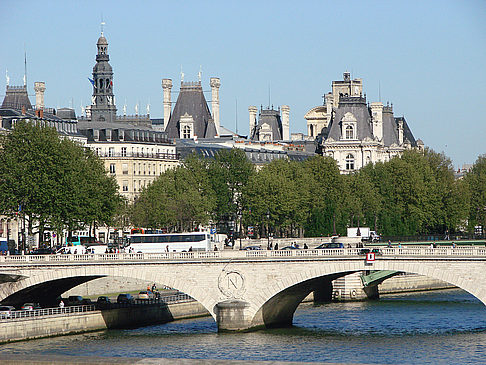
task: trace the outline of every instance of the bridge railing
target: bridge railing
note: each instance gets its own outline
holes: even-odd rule
[[[0,256],[0,263],[53,263],[87,262],[98,261],[138,261],[183,260],[198,260],[202,259],[207,260],[226,258],[242,259],[275,258],[310,257],[336,257],[364,255],[366,251],[372,249],[352,248],[343,248],[341,249],[302,249],[280,250],[231,250],[209,251],[184,252],[143,253],[79,254],[57,255],[20,255]],[[438,247],[434,248],[424,247],[396,247],[387,247],[377,248],[377,256],[381,255],[391,257],[411,256],[440,257],[450,256],[455,257],[482,257],[486,256],[486,247],[473,246],[465,247]]]

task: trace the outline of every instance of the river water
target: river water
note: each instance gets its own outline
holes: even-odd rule
[[[335,303],[319,305],[303,304],[296,311],[293,328],[263,330],[249,333],[219,334],[212,318],[193,319],[129,330],[110,330],[86,334],[43,339],[0,345],[0,355],[17,354],[43,355],[172,358],[262,360],[382,364],[486,364],[486,306],[462,290],[446,290],[433,292],[384,296],[379,301],[348,303]]]

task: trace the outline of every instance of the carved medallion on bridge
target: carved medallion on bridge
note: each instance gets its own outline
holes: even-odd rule
[[[223,271],[220,275],[218,281],[218,287],[222,294],[227,297],[237,299],[242,298],[245,291],[245,282],[244,278],[242,274],[236,271]]]

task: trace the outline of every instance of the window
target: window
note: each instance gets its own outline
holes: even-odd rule
[[[185,127],[184,125],[183,132],[183,137],[181,138],[187,139],[191,138],[191,127],[187,125]]]
[[[121,155],[122,157],[126,157],[127,153],[127,149],[126,147],[122,147],[121,150]]]
[[[110,164],[110,172],[111,174],[115,174],[116,173],[115,164]]]
[[[345,140],[346,139],[354,139],[354,131],[352,126],[350,125],[349,124],[346,128]]]
[[[124,192],[128,192],[128,180],[124,180],[123,182],[122,191]]]
[[[114,151],[114,147],[110,147],[109,150],[109,157],[113,157],[115,155]]]
[[[352,154],[348,154],[346,157],[346,170],[354,170],[355,166],[355,162],[354,157]]]
[[[127,163],[123,163],[122,166],[122,173],[126,175],[127,173],[128,175],[128,165]]]

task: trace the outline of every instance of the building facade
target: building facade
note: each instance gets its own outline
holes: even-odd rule
[[[345,72],[342,80],[332,82],[332,92],[326,95],[324,105],[312,108],[306,115],[309,136],[315,136],[318,144],[317,153],[335,158],[342,173],[351,173],[361,168],[369,163],[384,162],[408,149],[416,148],[423,149],[423,141],[415,139],[404,117],[395,117],[393,111],[393,105],[376,102],[368,103],[363,92],[363,83],[361,79],[351,79],[349,72]]]

